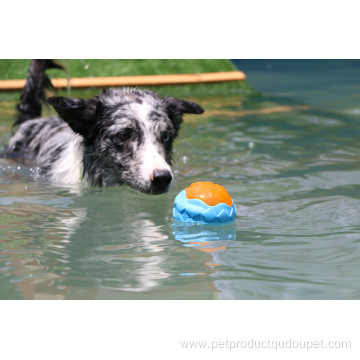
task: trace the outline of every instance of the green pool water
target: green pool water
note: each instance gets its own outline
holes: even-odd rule
[[[144,195],[125,187],[98,189],[54,186],[45,182],[38,169],[0,160],[0,299],[360,299],[360,65],[359,61],[235,61],[239,68],[247,73],[249,83],[260,92],[256,95],[205,96],[192,99],[207,109],[204,115],[186,118],[175,147],[174,167],[175,181],[170,193],[157,196]],[[225,186],[237,205],[236,223],[226,227],[184,227],[171,220],[174,196],[194,181],[212,181]],[[0,146],[4,146],[10,135],[12,104],[2,103],[0,111]]]

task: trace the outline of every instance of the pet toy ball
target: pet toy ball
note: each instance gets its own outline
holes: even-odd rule
[[[222,224],[234,221],[236,216],[236,206],[232,199],[225,189],[225,188],[217,184],[210,182],[197,182],[192,184],[187,188],[179,193],[176,197],[174,202],[173,215],[174,219],[186,223],[213,224]]]

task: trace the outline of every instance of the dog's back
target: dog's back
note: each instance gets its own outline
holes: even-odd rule
[[[21,124],[16,132],[9,142],[9,149],[13,155],[12,158],[23,158],[32,159],[35,163],[52,182],[67,184],[75,184],[81,182],[82,172],[82,163],[83,159],[82,138],[73,132],[67,124],[60,117],[50,117],[48,118],[39,118],[26,121]]]
[[[30,64],[24,89],[17,107],[17,118],[13,126],[19,126],[16,132],[9,142],[8,147],[8,156],[17,159],[30,159],[35,160],[35,164],[41,167],[41,170],[49,177],[58,182],[69,183],[76,183],[80,181],[81,177],[79,169],[81,165],[81,138],[72,132],[69,126],[59,117],[41,118],[42,105],[46,100],[45,90],[54,90],[50,80],[46,74],[46,70],[54,68],[62,69],[62,66],[51,60],[32,60]],[[78,154],[78,156],[65,159],[64,152]],[[55,166],[60,159],[64,159],[59,166]],[[76,144],[76,151],[73,150]]]

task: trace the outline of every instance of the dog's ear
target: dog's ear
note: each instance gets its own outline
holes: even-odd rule
[[[46,101],[52,105],[63,120],[69,124],[73,131],[85,137],[94,123],[95,114],[97,110],[97,102],[94,100],[86,100],[73,98],[57,97],[51,97]]]
[[[174,98],[169,97],[165,99],[165,106],[168,117],[172,120],[177,130],[178,130],[182,121],[182,117],[184,113],[193,114],[201,114],[205,111],[202,107],[195,103],[185,100],[181,100]]]

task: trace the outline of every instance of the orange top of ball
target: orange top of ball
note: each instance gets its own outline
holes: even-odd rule
[[[231,197],[227,192],[224,187],[214,183],[210,182],[195,182],[185,189],[186,191],[186,197],[189,199],[197,199],[201,200],[207,204],[211,206],[216,205],[220,203],[224,203],[231,207],[233,206],[233,201]]]

